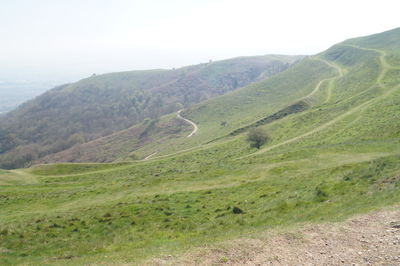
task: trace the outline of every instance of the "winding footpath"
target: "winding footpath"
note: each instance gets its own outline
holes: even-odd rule
[[[177,112],[177,118],[183,120],[188,123],[192,125],[193,126],[193,130],[192,131],[187,137],[188,138],[194,136],[198,130],[198,128],[197,124],[192,121],[181,116],[181,112],[184,110],[182,109]],[[155,152],[145,157],[142,161],[146,161],[148,160],[158,153],[158,151]]]
[[[326,99],[324,103],[326,103],[330,101],[332,93],[333,82],[343,77],[344,76],[344,72],[342,68],[336,64],[332,62],[330,62],[321,58],[316,58],[316,59],[321,61],[328,65],[329,66],[335,69],[338,73],[337,75],[331,78],[325,79],[329,81],[328,94]],[[321,81],[322,82],[326,80]]]
[[[198,130],[198,126],[192,121],[185,118],[181,116],[181,112],[184,110],[182,109],[177,112],[177,118],[181,119],[190,124],[193,126],[193,131],[186,137],[188,138],[193,136]]]
[[[324,59],[318,57],[314,57],[313,60],[317,60],[322,62],[335,69],[338,73],[338,74],[333,77],[327,78],[320,81],[311,93],[300,99],[301,100],[309,99],[313,97],[320,89],[321,86],[324,82],[329,81],[330,83],[328,94],[327,98],[325,102],[327,102],[329,101],[331,97],[331,93],[332,83],[333,81],[342,77],[343,77],[343,70],[337,65]]]

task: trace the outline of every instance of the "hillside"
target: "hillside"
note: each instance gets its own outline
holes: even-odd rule
[[[360,101],[367,105],[381,92],[377,87],[394,85],[398,80],[398,69],[390,65],[398,65],[398,30],[394,30],[369,37],[352,39],[332,47],[323,53],[306,58],[288,70],[264,81],[258,82],[244,88],[193,106],[184,110],[183,115],[199,124],[199,131],[194,139],[183,138],[171,145],[165,143],[158,145],[159,155],[165,155],[194,147],[206,146],[221,139],[226,140],[244,132],[251,127],[265,126],[272,138],[274,143],[278,144],[287,141],[295,141],[298,134],[307,136],[324,129],[334,123],[330,120],[336,117],[339,120],[357,111],[358,107],[351,111],[351,106],[357,106]],[[375,39],[379,39],[384,50],[377,50],[373,48],[360,48],[358,42],[379,42]],[[148,145],[135,152],[146,154],[157,148],[153,145]],[[397,132],[395,128],[390,127],[390,135]]]
[[[265,78],[284,70],[291,64],[299,60],[301,56],[266,55],[253,57],[242,57],[170,70],[156,70],[123,72],[94,76],[75,83],[57,87],[53,89],[0,118],[0,139],[7,139],[6,144],[0,143],[0,167],[10,168],[23,166],[33,160],[50,154],[64,150],[78,143],[83,143],[127,128],[148,119],[156,119],[161,116],[191,105],[244,86],[260,78]]]
[[[327,78],[334,76],[336,70],[321,60],[307,58],[287,70],[268,79],[256,82],[246,87],[194,106],[184,111],[182,116],[187,116],[192,120],[199,124],[201,130],[197,133],[195,138],[173,138],[168,141],[157,136],[149,135],[150,141],[142,142],[139,138],[126,135],[125,131],[109,136],[106,143],[95,140],[84,144],[77,145],[67,150],[47,156],[37,162],[41,163],[58,162],[111,162],[117,159],[132,160],[131,154],[137,154],[139,159],[156,151],[160,154],[166,154],[205,143],[214,139],[225,135],[238,128],[262,118],[285,107],[290,103],[313,92],[314,88],[318,85],[320,77]],[[91,154],[108,154],[101,160],[89,155]],[[123,147],[131,147],[130,153],[124,152],[119,148],[123,142]],[[115,148],[118,152],[109,154],[110,147]],[[141,145],[132,146],[132,142],[139,142]],[[175,116],[168,116],[163,119],[167,120]],[[195,112],[203,117],[198,117]],[[225,122],[222,127],[221,122]]]
[[[349,40],[335,45],[322,53],[306,58],[286,71],[226,94],[194,105],[182,111],[182,116],[197,123],[198,131],[193,137],[186,137],[191,125],[182,124],[181,133],[166,134],[161,132],[177,117],[173,114],[161,117],[147,137],[162,135],[163,143],[148,142],[133,152],[140,159],[157,152],[151,159],[132,162],[77,164],[57,164],[39,165],[26,169],[0,170],[1,201],[0,216],[0,264],[47,264],[64,265],[111,264],[141,264],[154,258],[176,258],[196,247],[209,247],[215,251],[221,241],[236,243],[241,239],[259,235],[277,229],[294,242],[297,236],[289,233],[304,225],[314,228],[329,228],[321,223],[342,221],[356,214],[363,214],[389,206],[398,206],[400,197],[400,60],[400,28],[383,33]],[[252,148],[246,140],[247,130],[252,127],[262,128],[271,139],[259,149]],[[362,239],[363,226],[352,226],[349,238]],[[230,253],[218,257],[218,263],[229,263]],[[265,261],[263,252],[256,257],[256,261]],[[125,134],[139,134],[132,127]],[[331,242],[323,235],[324,244]],[[399,219],[395,220],[386,222],[397,224]],[[140,125],[138,131],[144,132]]]
[[[179,140],[186,137],[191,128],[189,124],[177,118],[175,112],[174,114],[163,116],[162,118],[154,120],[148,120],[124,130],[117,132],[113,134],[84,143],[75,145],[70,148],[60,152],[48,155],[33,162],[37,163],[78,162],[112,162],[119,159],[128,160],[134,160],[143,159],[151,154],[158,153],[157,149],[148,154],[138,153],[134,152],[147,145],[159,145],[163,143],[171,144],[171,142]]]

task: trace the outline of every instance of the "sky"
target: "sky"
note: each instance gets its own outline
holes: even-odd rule
[[[239,56],[271,54],[314,54],[322,51],[334,44],[349,38],[371,34],[399,27],[400,21],[398,14],[400,7],[400,0],[363,1],[355,0],[301,0],[167,0],[0,0],[0,80],[35,80],[73,81],[94,74],[130,70],[178,67]]]

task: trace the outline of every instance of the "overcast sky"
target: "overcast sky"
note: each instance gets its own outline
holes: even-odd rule
[[[0,80],[10,78],[75,80],[91,74],[127,70],[158,68],[169,68],[244,55],[257,55],[274,53],[283,54],[314,54],[324,50],[333,44],[348,38],[371,34],[395,28],[400,26],[400,1],[396,0],[363,1],[355,0],[300,0],[241,0],[87,0],[0,0]]]

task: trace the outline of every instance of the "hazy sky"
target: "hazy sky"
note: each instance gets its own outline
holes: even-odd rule
[[[254,55],[274,53],[285,54],[313,54],[324,50],[333,44],[348,38],[380,32],[400,26],[400,1],[396,0],[363,1],[353,0],[297,0],[241,0],[105,0],[0,0],[0,79],[23,77],[27,79],[77,79],[91,74],[127,70],[157,68],[169,68],[244,55]]]

